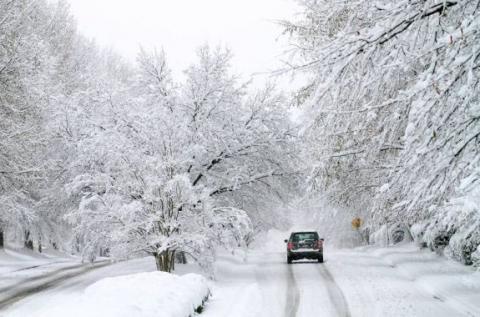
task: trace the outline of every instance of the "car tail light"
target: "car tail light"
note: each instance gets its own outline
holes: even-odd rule
[[[287,247],[288,250],[292,250],[293,248],[293,242],[288,242]]]
[[[321,240],[317,240],[316,245],[316,249],[322,249],[323,247],[323,241]]]

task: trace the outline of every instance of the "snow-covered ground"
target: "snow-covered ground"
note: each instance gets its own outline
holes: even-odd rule
[[[219,255],[216,264],[216,279],[208,282],[212,295],[201,315],[206,317],[293,316],[303,317],[318,316],[480,316],[480,273],[462,265],[410,244],[385,248],[368,247],[352,249],[332,250],[325,244],[325,263],[302,261],[287,266],[283,243],[284,233],[271,233],[263,238],[264,242],[246,253],[237,250],[234,254],[224,252]],[[105,278],[155,270],[153,259],[144,258],[119,263],[96,269],[77,277],[68,279],[57,286],[26,298],[17,302],[0,312],[1,317],[38,316],[63,303],[71,303],[73,299],[83,296],[88,292],[88,286]],[[177,273],[181,275],[191,272],[199,272],[195,265],[179,266]],[[134,290],[137,282],[131,281],[131,286]],[[159,311],[157,316],[169,316]],[[104,307],[108,301],[100,301]],[[143,316],[139,307],[138,316]]]

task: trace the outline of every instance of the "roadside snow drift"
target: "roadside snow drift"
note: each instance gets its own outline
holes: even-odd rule
[[[88,287],[80,297],[74,302],[67,301],[37,315],[44,317],[62,317],[66,316],[73,317],[79,316],[100,317],[186,317],[194,315],[195,311],[204,304],[210,293],[205,278],[197,274],[189,274],[182,276],[161,272],[149,272],[110,278],[105,278]]]

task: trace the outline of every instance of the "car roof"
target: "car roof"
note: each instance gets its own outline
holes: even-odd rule
[[[292,234],[298,234],[309,233],[313,233],[318,234],[318,232],[314,231],[295,231],[297,232],[292,232]]]

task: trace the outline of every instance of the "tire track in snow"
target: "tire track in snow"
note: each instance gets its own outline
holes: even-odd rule
[[[53,262],[50,262],[42,264],[35,265],[33,266],[23,267],[19,269],[14,270],[5,272],[6,273],[0,274],[3,275],[24,271],[25,271],[37,268],[41,268],[57,264],[64,263],[69,263],[69,261],[57,261]]]
[[[78,269],[87,266],[87,264],[82,263],[78,264],[75,264],[59,268],[49,272],[37,276],[25,278],[19,281],[15,282],[15,284],[5,286],[0,288],[0,294],[12,290],[17,289],[21,287],[26,284],[30,284],[34,282],[47,279],[61,274],[64,272]],[[12,272],[8,272],[11,273],[18,272],[17,270]],[[31,269],[33,268],[28,268]]]
[[[296,280],[294,276],[292,265],[288,265],[287,289],[286,296],[285,317],[296,317],[297,312],[299,306],[300,294]]]
[[[335,281],[333,277],[325,265],[318,265],[317,267],[325,282],[329,297],[333,306],[337,312],[337,316],[342,317],[350,317],[351,315],[348,306],[348,304],[342,291]]]
[[[80,266],[70,267],[69,270],[75,269],[75,268],[80,267],[81,269],[75,271],[67,274],[59,274],[62,270],[55,271],[55,274],[48,274],[41,277],[37,277],[31,280],[34,282],[42,278],[46,280],[40,284],[32,283],[31,285],[21,286],[15,289],[12,289],[10,294],[6,294],[6,296],[0,299],[0,310],[6,308],[6,307],[27,297],[59,285],[61,283],[67,280],[87,273],[93,270],[110,265],[111,263],[108,261],[102,261],[94,264],[86,265],[84,264]],[[47,278],[53,276],[55,277],[52,280]],[[21,283],[23,284],[27,284],[28,280]],[[63,269],[64,272],[67,269]]]

